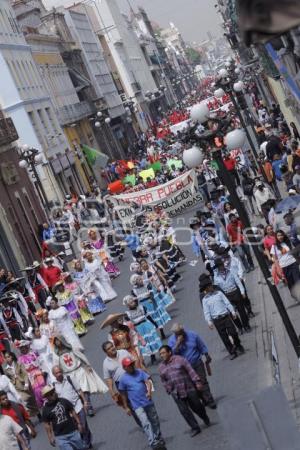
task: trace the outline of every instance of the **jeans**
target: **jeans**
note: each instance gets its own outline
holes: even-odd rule
[[[172,396],[181,414],[193,431],[194,430],[199,430],[200,426],[194,416],[193,412],[197,414],[204,422],[208,422],[209,420],[208,416],[207,416],[205,408],[201,402],[198,392],[196,390],[194,391],[187,392],[187,398],[178,398],[174,393]]]
[[[59,450],[85,450],[85,446],[78,431],[74,431],[74,432],[64,435],[59,436],[55,436],[55,440],[57,445],[58,445]]]
[[[236,249],[237,253],[241,260],[246,270],[249,270],[250,267],[254,267],[253,259],[252,259],[249,246],[246,244],[238,244],[240,245],[236,245]]]
[[[140,407],[135,410],[136,415],[140,421],[142,425],[143,430],[147,437],[149,445],[152,449],[160,445],[164,447],[164,441],[161,434],[159,418],[154,404],[143,407]]]
[[[83,432],[81,435],[82,440],[86,448],[88,448],[91,446],[92,442],[92,434],[89,428],[87,421],[86,413],[83,407],[79,412],[78,415],[79,419],[84,431]]]

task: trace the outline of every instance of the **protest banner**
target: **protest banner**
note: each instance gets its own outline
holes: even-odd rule
[[[140,191],[111,196],[107,197],[118,213],[120,220],[128,224],[136,213],[136,209],[132,206],[136,204],[145,208],[145,210],[151,211],[155,206],[159,206],[168,213],[170,217],[174,217],[183,213],[188,209],[196,205],[203,198],[198,191],[198,184],[196,174],[193,169],[166,183],[152,188]]]

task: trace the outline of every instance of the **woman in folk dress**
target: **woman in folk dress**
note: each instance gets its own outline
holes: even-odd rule
[[[23,365],[26,371],[35,396],[36,402],[40,409],[43,405],[44,401],[41,393],[44,386],[46,386],[46,381],[43,374],[40,363],[40,359],[38,353],[34,351],[30,348],[30,341],[19,341],[16,345],[20,350],[20,354],[18,358],[18,362]]]
[[[86,296],[88,300],[88,307],[90,312],[94,315],[98,314],[106,310],[106,307],[102,299],[95,290],[93,286],[92,286],[94,278],[88,270],[84,268],[80,260],[74,260],[73,263],[74,270],[72,274],[73,275],[73,279],[79,283],[81,288],[83,292]]]
[[[76,302],[74,294],[70,290],[66,288],[63,280],[60,280],[55,286],[56,297],[58,300],[60,306],[64,306],[67,310],[71,319],[72,319],[76,333],[81,336],[87,333],[87,329],[82,320],[80,315],[78,306]]]
[[[109,276],[105,270],[100,260],[94,257],[93,252],[88,250],[84,254],[85,263],[85,267],[90,274],[94,277],[93,285],[104,302],[110,301],[117,297],[117,293],[115,291],[112,286],[111,281]]]
[[[63,336],[67,342],[71,345],[73,349],[83,350],[84,348],[80,341],[79,337],[74,330],[74,326],[68,312],[65,307],[59,306],[57,298],[53,298],[50,303],[51,310],[49,312],[49,320],[53,322],[55,327],[59,334]]]
[[[79,313],[81,317],[83,324],[87,324],[93,322],[94,318],[88,307],[87,301],[86,300],[82,289],[79,282],[75,280],[73,280],[72,275],[68,272],[63,274],[65,284],[65,288],[70,291],[73,295],[78,308]]]
[[[72,348],[62,336],[54,338],[54,347],[55,355],[54,360],[55,364],[59,365],[65,375],[70,376],[71,380],[75,380],[84,394],[85,399],[88,405],[88,414],[92,417],[95,413],[91,401],[90,395],[94,393],[105,393],[109,390],[106,385],[92,367],[86,357],[79,351]]]

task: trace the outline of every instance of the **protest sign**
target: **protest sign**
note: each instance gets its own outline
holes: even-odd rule
[[[135,214],[135,210],[132,207],[134,203],[143,206],[146,210],[151,211],[155,206],[159,206],[164,210],[172,217],[182,214],[189,208],[195,206],[198,202],[202,200],[202,196],[198,191],[198,186],[196,174],[194,170],[191,170],[183,174],[166,183],[153,188],[130,193],[111,196],[109,198],[122,221],[129,223]]]

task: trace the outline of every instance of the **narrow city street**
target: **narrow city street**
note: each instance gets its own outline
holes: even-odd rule
[[[247,283],[250,297],[254,305],[255,318],[251,320],[253,331],[249,334],[244,334],[241,338],[246,350],[244,354],[231,362],[215,330],[210,330],[204,320],[199,297],[198,278],[203,269],[203,264],[199,261],[194,267],[189,264],[194,258],[190,245],[181,246],[189,261],[179,269],[184,278],[178,285],[178,290],[175,295],[177,300],[168,310],[173,319],[166,327],[168,337],[172,323],[178,322],[199,333],[207,344],[212,358],[212,375],[209,380],[218,405],[237,399],[246,401],[262,389],[273,384],[269,356],[265,351],[263,337],[264,312],[261,307],[262,302],[257,270],[248,276]],[[218,411],[207,409],[213,425],[208,429],[203,423],[202,433],[194,438],[190,437],[188,427],[180,415],[174,402],[165,392],[158,375],[156,365],[149,366],[155,388],[154,400],[161,420],[162,432],[166,440],[168,450],[194,449],[213,450],[230,450],[230,446],[226,438]],[[113,450],[121,448],[125,450],[145,450],[147,446],[143,435],[135,424],[132,418],[128,417],[123,410],[115,405],[108,394],[99,398],[94,396],[97,415],[88,419],[94,438],[94,450]],[[108,329],[100,331],[99,325],[109,313],[123,312],[122,298],[130,292],[129,273],[130,254],[127,250],[125,260],[120,264],[121,274],[114,283],[118,298],[108,304],[108,310],[97,317],[96,321],[82,341],[86,349],[85,353],[95,369],[102,377],[102,365],[104,354],[101,349],[101,344],[107,339]],[[174,220],[174,224],[179,223],[178,242],[190,242],[190,230],[183,231],[184,225],[193,214],[192,210],[185,215]],[[31,442],[33,450],[43,449],[50,450],[44,428],[41,424],[38,428],[38,437]]]
[[[300,14],[299,1],[235,0],[0,0],[0,450],[300,450]]]

